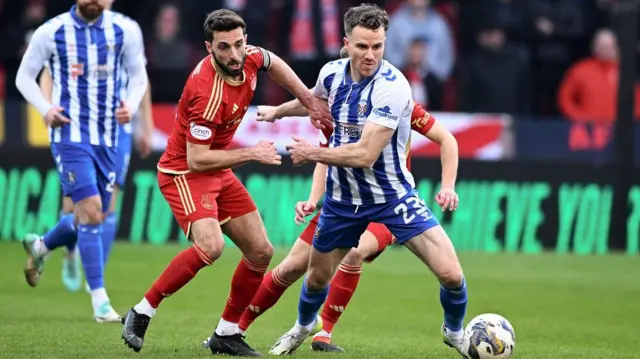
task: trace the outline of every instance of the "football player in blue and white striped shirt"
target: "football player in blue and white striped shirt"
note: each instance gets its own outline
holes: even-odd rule
[[[388,19],[387,13],[374,5],[360,5],[349,9],[344,15],[345,43],[349,53],[349,61],[334,61],[325,65],[321,71],[314,91],[316,95],[328,101],[334,122],[328,148],[315,147],[299,137],[288,148],[295,166],[315,161],[329,165],[327,177],[325,199],[313,241],[308,271],[301,291],[296,324],[276,342],[269,353],[277,355],[292,354],[319,326],[321,319],[316,315],[327,297],[329,284],[338,265],[351,248],[357,247],[361,236],[371,221],[384,224],[396,238],[398,243],[406,246],[432,270],[441,282],[440,298],[444,313],[444,323],[441,328],[444,341],[463,355],[463,324],[467,303],[467,290],[462,270],[452,243],[435,217],[416,192],[413,178],[406,166],[406,150],[409,145],[413,104],[410,85],[402,73],[382,58]],[[456,172],[444,179],[440,196],[457,198],[454,189]]]
[[[103,250],[101,241],[102,223],[110,202],[116,177],[115,161],[119,129],[118,122],[125,123],[131,121],[132,109],[137,109],[147,88],[147,77],[139,32],[132,28],[132,22],[104,13],[105,0],[78,0],[71,10],[50,20],[36,30],[26,51],[16,77],[16,85],[26,100],[40,112],[50,130],[50,141],[65,196],[71,196],[75,209],[75,218],[63,217],[53,231],[68,232],[76,221],[77,241],[86,278],[90,288],[94,316],[97,322],[119,322],[119,316],[111,306],[104,284]],[[29,285],[36,286],[42,272],[45,256],[52,250],[65,244],[63,237],[54,235],[47,239],[28,237],[23,242],[28,254],[25,276]],[[35,81],[46,62],[54,80],[52,102],[48,102]],[[127,97],[122,99],[123,69],[129,74]]]
[[[150,154],[153,129],[151,91],[150,86],[148,86],[139,110],[133,117],[131,123],[120,124],[116,157],[116,179],[108,212],[103,223],[102,236],[104,265],[106,266],[115,238],[117,230],[117,220],[115,210],[118,197],[125,184],[127,175],[132,146],[132,135],[135,135],[135,143],[139,154],[143,159]],[[74,226],[67,226],[63,232],[52,230],[44,235],[45,243],[58,239],[65,240],[67,252],[63,258],[62,271],[62,282],[68,290],[73,292],[80,289],[81,283],[80,259],[76,252],[76,234]],[[51,101],[53,89],[53,80],[48,66],[46,66],[40,77],[40,86],[47,100]],[[116,12],[110,11],[114,0],[102,0],[105,4],[105,14],[114,16],[132,22],[131,28],[137,30],[138,36],[142,37],[141,29],[135,20]],[[69,196],[63,198],[62,205],[62,217],[73,218],[73,202]],[[128,83],[128,75],[125,70],[122,79],[123,83]],[[126,98],[126,86],[122,86],[122,98]],[[85,286],[90,293],[89,286],[85,282]],[[136,125],[134,134],[132,125]],[[140,50],[144,55],[144,47]]]

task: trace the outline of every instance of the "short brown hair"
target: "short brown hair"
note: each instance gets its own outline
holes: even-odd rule
[[[382,27],[387,31],[389,23],[389,17],[386,11],[375,5],[371,4],[361,4],[361,5],[349,8],[344,16],[344,26],[346,34],[350,34],[355,27],[360,26],[374,31]]]
[[[239,27],[242,28],[244,34],[246,31],[246,25],[243,19],[236,13],[227,9],[220,9],[212,12],[207,15],[204,25],[204,32],[206,41],[213,41],[213,33],[216,31],[222,31],[224,32],[233,30]]]

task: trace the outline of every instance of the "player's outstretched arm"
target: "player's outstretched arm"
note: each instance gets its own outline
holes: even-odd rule
[[[316,205],[324,195],[325,191],[328,166],[322,163],[317,163],[313,173],[312,184],[311,190],[307,201]]]
[[[298,99],[294,99],[278,106],[268,106],[262,105],[257,107],[257,116],[255,120],[265,122],[274,122],[283,118],[283,117],[298,116],[304,116],[308,115],[308,111],[301,103]]]
[[[308,113],[318,128],[322,128],[327,124],[331,124],[332,122],[329,111],[323,104],[304,84],[291,68],[280,58],[269,51],[270,61],[270,65],[268,71],[270,75],[274,80],[287,89],[293,94],[308,111]]]
[[[332,148],[316,148],[310,152],[309,160],[335,166],[358,168],[371,168],[379,157],[382,151],[393,135],[394,129],[390,128],[368,121],[363,128],[363,132],[361,137],[356,143],[343,145]]]
[[[195,172],[210,172],[237,167],[252,161],[272,165],[281,165],[281,157],[278,153],[274,143],[269,141],[261,141],[255,146],[246,148],[231,150],[210,150],[210,144],[197,144],[189,141],[187,144],[187,161],[190,171]]]
[[[441,149],[442,177],[442,188],[450,189],[454,189],[457,176],[458,164],[459,159],[458,152],[458,145],[456,139],[451,132],[447,129],[432,116],[420,105],[416,104],[413,109],[411,123],[411,128],[433,142],[437,143]]]

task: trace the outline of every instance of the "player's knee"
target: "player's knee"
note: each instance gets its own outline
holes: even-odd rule
[[[249,253],[248,252],[245,256],[250,262],[261,265],[268,265],[273,257],[273,246],[268,240],[264,240],[258,245]]]
[[[200,240],[194,240],[195,245],[201,249],[208,257],[214,261],[218,259],[222,254],[224,247],[224,242],[220,243],[212,238],[203,238]]]
[[[278,273],[283,280],[291,283],[296,281],[303,276],[306,272],[308,265],[308,256],[305,258],[301,256],[289,256],[277,266]]]
[[[443,270],[438,273],[438,278],[441,284],[446,288],[456,288],[461,286],[463,282],[464,275],[459,263],[456,263]]]
[[[368,255],[364,250],[357,248],[352,248],[344,258],[342,261],[342,263],[353,266],[361,266],[364,261],[364,260]]]
[[[72,200],[71,197],[66,196],[66,197],[63,198],[62,205],[62,212],[65,213],[70,213],[74,212],[74,205]]]
[[[306,280],[307,288],[311,291],[315,291],[320,290],[325,287],[330,283],[333,273],[331,271],[315,268],[310,268],[307,274]]]
[[[87,198],[80,201],[75,205],[75,210],[77,219],[80,224],[91,225],[96,225],[102,223],[104,216],[103,217],[102,205],[100,197],[96,196],[91,197]]]

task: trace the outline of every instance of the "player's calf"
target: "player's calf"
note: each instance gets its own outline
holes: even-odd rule
[[[145,334],[152,317],[156,314],[156,309],[165,298],[175,293],[190,281],[203,268],[212,264],[222,253],[224,242],[218,221],[212,218],[203,218],[195,221],[191,226],[190,238],[194,241],[194,245],[176,255],[153,285],[145,294],[142,300],[129,311],[123,321],[122,337],[125,343],[136,352],[142,349]]]
[[[244,333],[255,320],[269,309],[274,306],[287,289],[294,283],[304,275],[307,269],[309,260],[310,245],[302,240],[298,239],[285,259],[271,271],[266,273],[256,293],[253,297],[249,305],[242,314],[238,327],[241,333]]]
[[[442,328],[442,332],[445,343],[456,348],[460,352],[463,338],[463,323],[467,306],[467,288],[462,269],[454,248],[449,238],[441,226],[435,226],[404,243],[411,251],[430,267],[441,283],[440,294],[440,299],[444,312],[444,324]]]

